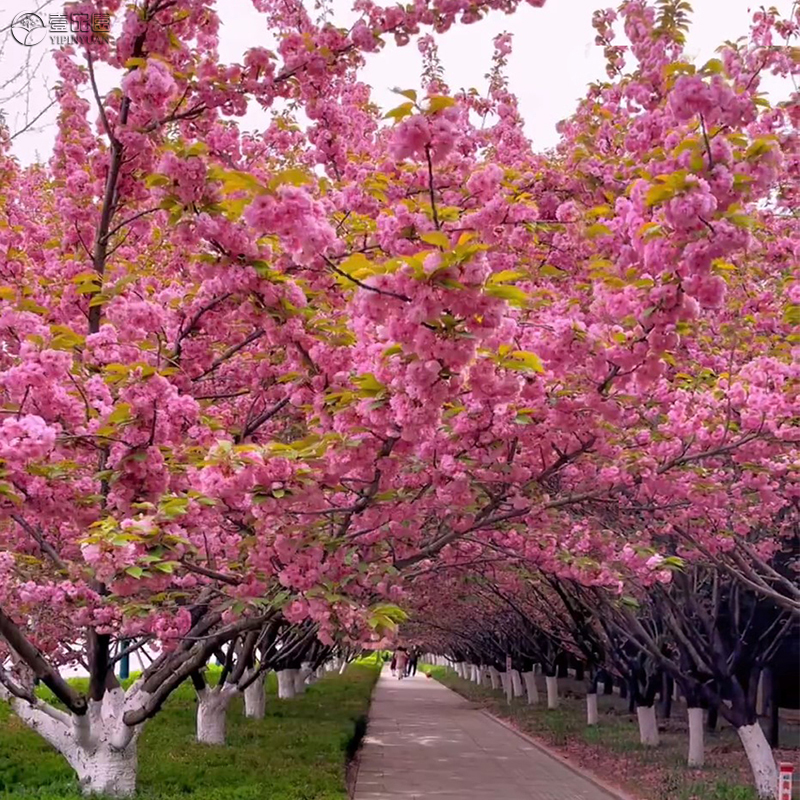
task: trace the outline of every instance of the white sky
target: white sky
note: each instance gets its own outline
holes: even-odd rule
[[[569,115],[588,83],[605,77],[603,52],[593,44],[592,12],[597,8],[617,4],[601,0],[547,0],[545,8],[533,8],[524,3],[511,17],[497,12],[471,26],[457,26],[438,38],[441,57],[450,89],[485,87],[492,56],[492,38],[505,30],[514,33],[514,49],[508,68],[511,87],[519,98],[528,133],[538,150],[556,144],[555,123]],[[17,12],[41,5],[42,1],[0,0],[0,108],[5,114],[12,134],[20,130],[48,104],[48,89],[58,77],[47,51],[49,40],[28,49],[11,40],[6,27]],[[752,12],[762,4],[757,0],[695,0],[687,53],[703,64],[723,41],[747,34]],[[419,88],[422,58],[414,41],[399,49],[390,40],[382,52],[368,55],[363,80],[372,86],[374,98],[386,111],[401,102],[391,91],[392,87]],[[223,63],[240,61],[245,50],[254,45],[272,46],[263,17],[254,10],[249,0],[217,0],[222,22],[220,56]],[[52,148],[56,108],[51,108],[33,127],[13,139],[13,151],[23,164],[47,158]],[[25,67],[26,57],[35,73],[30,96],[12,96],[22,83],[16,73]],[[351,0],[332,0],[337,24],[350,25],[355,18],[350,10]],[[243,129],[254,130],[263,127],[264,112],[255,107],[242,121]],[[785,96],[787,91],[774,80],[763,83],[773,99]],[[103,91],[111,88],[116,80],[109,70],[98,77]],[[41,11],[47,24],[47,12],[58,13],[60,3],[50,2]],[[786,15],[793,0],[776,0],[775,5]]]

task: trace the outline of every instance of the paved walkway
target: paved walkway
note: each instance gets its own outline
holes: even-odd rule
[[[473,707],[463,698],[422,674],[398,682],[385,670],[376,687],[357,779],[355,800],[609,800],[613,797]]]

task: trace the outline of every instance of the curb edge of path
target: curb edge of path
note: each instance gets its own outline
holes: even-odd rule
[[[550,757],[575,774],[591,783],[615,800],[638,800],[621,790],[614,787],[600,779],[591,773],[573,763],[568,757],[542,743],[505,720],[484,709],[479,709],[481,713],[488,717]]]

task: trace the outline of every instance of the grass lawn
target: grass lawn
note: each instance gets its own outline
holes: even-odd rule
[[[636,716],[628,714],[628,702],[615,695],[598,695],[599,725],[590,727],[585,724],[585,689],[582,683],[572,680],[559,680],[561,699],[559,709],[547,710],[545,703],[543,677],[537,676],[541,698],[539,706],[529,706],[525,699],[515,699],[510,707],[503,694],[461,679],[450,669],[425,665],[423,669],[442,683],[476,704],[558,751],[603,780],[642,800],[756,800],[748,763],[735,731],[720,720],[719,731],[706,735],[706,765],[701,769],[687,767],[688,729],[684,705],[679,702],[674,703],[670,720],[658,719],[661,742],[658,748],[646,748],[639,743]],[[797,765],[800,745],[800,727],[786,723],[781,729],[781,740],[785,748],[776,753],[779,761],[788,761]],[[793,798],[800,798],[800,787],[796,778]]]
[[[245,719],[240,697],[231,704],[228,714],[228,746],[218,747],[199,745],[194,741],[196,703],[191,683],[180,687],[157,716],[146,724],[139,742],[139,795],[142,800],[329,800],[347,800],[345,773],[347,754],[357,728],[363,728],[374,683],[379,673],[374,662],[351,665],[343,676],[330,674],[308,688],[304,695],[287,701],[277,699],[277,683],[274,674],[269,675],[266,719],[259,721]],[[81,797],[71,769],[58,753],[14,717],[7,704],[0,702],[0,797],[27,800],[77,800]]]

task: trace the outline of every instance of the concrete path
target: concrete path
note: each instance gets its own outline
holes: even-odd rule
[[[398,682],[385,670],[376,687],[357,778],[355,800],[613,800],[614,796],[607,793],[473,707],[465,700],[436,681],[421,675]]]

